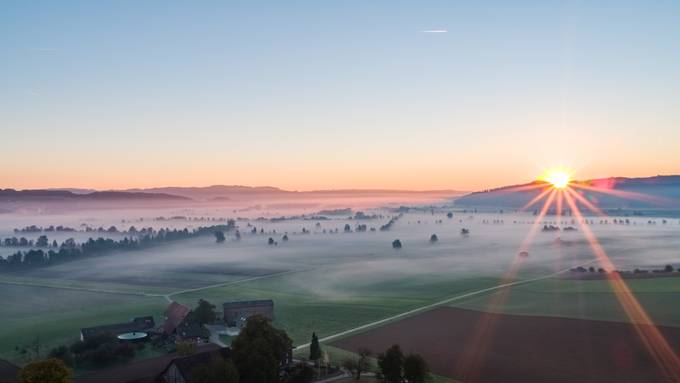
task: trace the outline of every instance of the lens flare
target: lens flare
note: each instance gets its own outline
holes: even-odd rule
[[[520,248],[520,252],[526,252],[531,245],[540,225],[554,204],[558,225],[563,214],[567,213],[574,217],[595,256],[592,262],[597,261],[603,269],[613,271],[616,267],[593,232],[580,208],[579,204],[599,216],[607,216],[604,212],[580,193],[584,191],[603,193],[623,198],[654,202],[660,202],[657,197],[579,182],[572,180],[573,172],[565,169],[549,169],[538,178],[539,182],[526,187],[509,188],[508,192],[525,191],[541,188],[545,188],[518,211],[522,211],[542,201],[542,207]],[[664,337],[621,276],[615,272],[609,272],[606,276],[617,300],[649,354],[669,381],[680,382],[680,357]],[[457,369],[467,382],[478,381],[480,371],[484,368],[483,363],[492,338],[494,321],[490,315],[485,315],[476,326],[469,339],[470,352],[458,362]],[[500,307],[505,304],[510,291],[509,286],[490,299],[486,312],[498,312]],[[521,259],[516,257],[503,277],[504,281],[515,279],[519,270]],[[564,201],[568,209],[564,209]]]
[[[539,178],[541,180],[547,182],[557,189],[564,189],[569,186],[572,180],[571,172],[563,169],[551,169],[546,171],[544,175]]]

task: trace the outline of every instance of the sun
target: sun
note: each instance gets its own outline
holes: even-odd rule
[[[563,189],[567,187],[571,183],[572,179],[570,172],[562,169],[552,169],[545,172],[543,176],[540,179],[551,184],[555,189]]]

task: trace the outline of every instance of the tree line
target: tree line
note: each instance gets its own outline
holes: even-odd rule
[[[102,255],[115,251],[130,251],[142,249],[173,241],[188,239],[213,234],[218,231],[222,232],[235,230],[235,221],[229,220],[226,225],[203,226],[192,230],[186,229],[163,229],[155,230],[151,228],[146,228],[138,231],[133,227],[126,233],[131,234],[119,240],[100,237],[95,239],[90,237],[86,242],[78,243],[72,238],[67,239],[60,244],[54,240],[50,246],[49,239],[44,235],[40,236],[35,242],[20,238],[7,238],[2,242],[6,246],[35,247],[28,250],[20,250],[4,258],[0,256],[0,270],[8,270],[49,265],[72,260]]]

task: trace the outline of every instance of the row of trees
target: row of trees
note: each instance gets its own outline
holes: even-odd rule
[[[430,377],[429,367],[424,359],[418,354],[411,353],[407,355],[403,353],[399,345],[395,344],[382,353],[377,356],[377,364],[384,381],[387,383],[425,383]]]
[[[391,229],[392,227],[398,220],[400,218],[404,215],[403,214],[399,214],[398,216],[392,218],[385,224],[380,227],[380,231],[387,231]]]
[[[377,355],[377,368],[380,376],[387,383],[424,383],[430,379],[430,370],[425,360],[418,354],[411,353],[406,355],[403,353],[399,345],[395,344],[389,348],[384,352]],[[358,357],[354,358],[348,358],[343,361],[342,366],[351,373],[356,380],[360,380],[362,373],[368,372],[373,368],[372,359],[373,353],[368,348],[359,348],[356,353]],[[317,367],[322,356],[322,352],[317,335],[313,332],[310,344],[309,358]]]
[[[51,225],[47,227],[42,227],[34,225],[30,225],[20,229],[16,228],[14,230],[15,233],[23,232],[27,233],[50,232],[74,232],[77,230],[75,228],[60,225],[56,226]]]
[[[227,225],[220,225],[205,227],[200,227],[191,231],[187,229],[161,229],[157,231],[147,231],[143,234],[118,240],[100,237],[96,239],[90,238],[86,241],[79,244],[71,237],[58,246],[53,241],[52,248],[48,250],[41,248],[15,252],[4,259],[0,256],[0,269],[13,269],[32,266],[48,265],[85,257],[97,256],[116,251],[128,251],[151,247],[168,242],[192,238],[205,235],[211,235],[216,232],[232,231],[235,227],[235,221],[229,221]],[[39,247],[44,247],[49,241],[46,236],[42,236],[38,239]]]
[[[425,360],[417,353],[404,354],[399,345],[395,344],[383,352],[377,355],[377,368],[379,375],[385,383],[426,383],[430,378],[430,370]],[[369,349],[361,348],[357,351],[358,358],[354,358],[346,359],[343,363],[343,367],[350,371],[356,380],[360,380],[362,373],[372,370],[372,353]]]

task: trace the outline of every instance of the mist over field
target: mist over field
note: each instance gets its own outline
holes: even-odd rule
[[[17,270],[13,275],[47,280],[56,278],[79,281],[131,284],[143,292],[146,286],[166,289],[199,287],[233,279],[287,272],[306,272],[291,281],[297,289],[326,298],[351,297],[353,292],[395,280],[426,278],[431,280],[479,277],[500,277],[508,270],[536,218],[528,213],[470,213],[448,207],[435,207],[398,213],[391,209],[377,208],[360,210],[377,218],[352,220],[342,216],[315,216],[275,222],[256,216],[271,217],[282,211],[231,212],[221,209],[138,210],[82,212],[59,215],[0,215],[0,237],[21,236],[34,240],[43,233],[13,233],[13,227],[63,225],[82,229],[81,224],[107,228],[112,225],[126,231],[130,226],[179,229],[209,225],[211,221],[191,221],[192,218],[249,215],[254,218],[242,218],[235,221],[242,238],[238,241],[233,233],[228,233],[226,242],[217,244],[211,235],[164,244],[136,251],[116,252],[28,270]],[[680,242],[678,221],[654,218],[654,225],[645,217],[632,218],[629,225],[614,225],[610,216],[608,224],[594,224],[593,229],[616,266],[622,269],[651,268],[677,262]],[[544,275],[594,260],[592,252],[581,232],[542,232],[538,230],[527,257],[521,259],[520,277]],[[60,243],[71,237],[79,241],[101,236],[121,240],[126,233],[46,232],[50,241],[55,239]],[[378,229],[391,218],[400,216],[387,232]],[[310,209],[287,209],[287,213],[308,214]],[[391,242],[398,238],[404,246],[400,249],[392,249]],[[0,251],[5,256],[17,249],[3,246]],[[358,233],[356,225],[367,225],[367,231]],[[435,244],[428,241],[433,233],[439,238]],[[156,219],[181,215],[182,219]],[[465,236],[460,233],[464,227],[471,233]],[[277,245],[267,245],[270,236]],[[554,217],[546,217],[543,221],[551,223]],[[285,233],[289,238],[288,242],[281,239]],[[349,225],[351,232],[345,232],[345,225]],[[453,211],[452,219],[445,215]]]
[[[627,322],[603,276],[596,271],[600,266],[581,227],[581,220],[569,215],[537,217],[535,212],[488,208],[481,210],[457,206],[453,197],[416,196],[323,197],[190,202],[178,206],[124,207],[113,209],[104,204],[94,209],[86,206],[50,205],[38,211],[33,207],[0,214],[0,256],[8,260],[18,251],[54,250],[72,238],[78,245],[101,237],[118,242],[142,239],[142,228],[157,234],[169,230],[202,233],[189,237],[151,242],[136,249],[115,249],[44,264],[6,267],[0,271],[0,297],[5,303],[5,326],[0,331],[0,356],[23,364],[25,357],[16,353],[39,337],[47,348],[70,343],[78,338],[79,328],[123,321],[142,315],[153,315],[160,324],[170,300],[194,307],[200,298],[219,306],[226,301],[273,299],[276,326],[286,330],[297,346],[307,343],[313,330],[320,336],[329,336],[435,304],[474,310]],[[650,275],[668,265],[680,267],[680,220],[670,217],[629,215],[584,217],[618,271],[644,270]],[[658,323],[680,326],[667,294],[648,294],[641,297]],[[640,291],[676,291],[674,285],[663,281],[677,278],[656,278],[645,280],[630,279],[632,286]],[[492,303],[495,292],[501,283],[526,282],[516,287],[502,305]],[[34,246],[7,246],[5,238],[21,237]],[[51,245],[41,249],[34,245],[44,234]],[[572,268],[592,268],[596,272],[574,273]],[[218,242],[213,231],[223,231],[226,240]],[[563,230],[543,230],[553,224]],[[518,254],[528,242],[528,254]],[[596,292],[586,296],[583,289]],[[393,247],[397,239],[402,247]]]
[[[369,228],[377,229],[398,213],[388,209],[365,209],[361,211],[382,217],[370,219],[351,219],[323,215],[324,219],[300,218],[276,222],[256,217],[277,217],[283,210],[231,211],[220,209],[128,210],[79,212],[59,215],[0,215],[0,237],[21,236],[34,240],[43,233],[14,233],[12,229],[32,225],[42,226],[59,225],[74,227],[79,231],[45,233],[50,241],[74,238],[78,241],[99,237],[124,238],[124,233],[81,232],[82,225],[107,228],[113,226],[126,231],[130,226],[179,229],[209,225],[211,221],[190,221],[198,217],[233,217],[249,215],[254,218],[237,220],[237,226],[243,237],[238,241],[230,232],[225,243],[217,243],[209,236],[171,243],[143,250],[108,254],[22,273],[29,275],[59,275],[77,280],[115,280],[134,275],[152,275],[160,270],[177,272],[188,271],[219,275],[255,275],[284,271],[323,268],[323,276],[318,283],[333,285],[317,289],[309,285],[312,291],[327,292],[334,289],[341,290],[359,283],[377,282],[382,278],[397,278],[410,275],[451,276],[480,275],[501,276],[515,257],[535,218],[530,213],[471,213],[445,207],[404,213],[388,231],[356,232],[356,225],[365,224]],[[609,224],[594,224],[593,229],[616,265],[622,268],[649,267],[675,261],[680,243],[678,219],[669,219],[662,225],[662,218],[653,218],[654,224],[644,217],[631,218],[629,225],[615,225],[610,222],[617,217],[609,217]],[[555,270],[594,258],[581,232],[543,232],[539,230],[531,247],[529,257],[523,260],[522,270],[528,272]],[[286,209],[284,213],[303,214],[313,209]],[[396,250],[390,246],[394,239],[401,239],[404,248]],[[2,246],[0,254],[6,255],[16,249]],[[462,227],[471,230],[469,237],[459,234]],[[437,234],[439,242],[429,243],[430,234]],[[269,236],[278,242],[276,246],[267,246]],[[184,218],[158,220],[157,217],[179,216]],[[448,211],[454,211],[453,219],[445,217]],[[290,237],[289,242],[280,240],[285,233]],[[351,232],[343,232],[346,224],[350,225]],[[546,217],[543,222],[551,222],[555,217]],[[253,227],[257,229],[257,234],[250,233]]]

